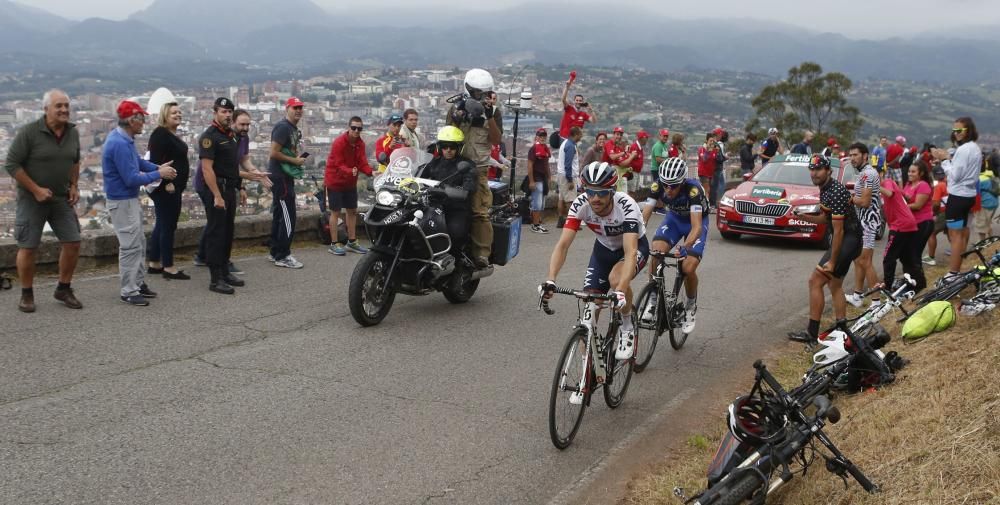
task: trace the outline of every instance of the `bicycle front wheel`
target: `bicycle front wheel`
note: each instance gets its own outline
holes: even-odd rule
[[[635,306],[639,316],[635,325],[635,358],[633,368],[634,373],[641,373],[649,363],[655,350],[658,340],[661,318],[663,317],[662,300],[658,298],[656,303],[657,307],[653,310],[653,317],[649,320],[640,319],[646,314],[647,306],[653,294],[657,293],[658,287],[657,282],[649,282],[642,290],[639,295]]]
[[[598,351],[603,353],[607,367],[607,374],[603,388],[604,399],[608,407],[614,409],[621,405],[625,397],[632,375],[634,358],[623,360],[617,360],[615,356],[618,342],[618,324],[613,320],[609,327],[604,347]],[[635,316],[633,309],[633,321]]]
[[[586,354],[587,331],[583,328],[577,328],[567,342],[561,354],[552,385],[549,406],[549,429],[551,440],[555,447],[561,450],[567,448],[572,442],[580,426],[589,394],[581,389],[586,387],[585,379],[590,368]],[[575,393],[582,393],[582,398],[577,396],[581,401],[571,401]]]
[[[672,348],[676,350],[680,350],[686,341],[688,334],[682,332],[680,328],[686,313],[683,301],[675,301],[673,307],[668,308],[668,328],[669,340]]]

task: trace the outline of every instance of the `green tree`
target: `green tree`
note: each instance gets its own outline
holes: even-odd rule
[[[863,124],[859,110],[847,102],[846,96],[852,86],[851,80],[837,71],[824,74],[820,65],[813,62],[805,62],[789,70],[787,79],[764,87],[751,103],[756,113],[746,127],[746,131],[758,132],[758,138],[765,138],[767,128],[776,127],[781,130],[787,142],[794,143],[802,139],[803,131],[808,129],[815,133],[813,148],[822,146],[827,136],[834,135],[843,143],[853,138]]]

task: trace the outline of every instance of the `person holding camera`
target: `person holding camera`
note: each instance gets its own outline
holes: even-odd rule
[[[720,149],[715,132],[710,132],[706,134],[706,142],[698,149],[698,177],[703,189],[709,190],[712,188],[712,184],[716,169],[716,162]]]
[[[582,130],[586,122],[597,122],[597,117],[589,103],[584,98],[582,94],[576,94],[571,104],[568,99],[569,90],[573,82],[572,77],[566,82],[562,96],[562,101],[564,108],[564,113],[560,123],[559,136],[564,140],[570,138],[570,129],[575,126]]]
[[[493,231],[488,212],[492,204],[492,194],[488,185],[488,171],[490,164],[492,146],[501,142],[502,131],[498,120],[501,116],[499,106],[495,105],[489,110],[484,104],[486,93],[493,90],[494,81],[490,73],[483,69],[473,68],[467,72],[464,81],[465,92],[453,103],[446,116],[447,123],[460,129],[463,134],[464,141],[460,155],[475,162],[478,175],[477,188],[471,199],[472,219],[470,233],[472,244],[472,255],[477,268],[488,268],[492,246]]]

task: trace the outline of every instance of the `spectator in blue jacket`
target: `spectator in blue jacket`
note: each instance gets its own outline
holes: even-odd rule
[[[102,167],[106,203],[119,243],[119,266],[121,282],[120,298],[122,302],[137,306],[149,305],[148,299],[157,296],[145,283],[145,239],[143,231],[141,206],[138,197],[140,187],[162,179],[171,180],[176,177],[177,171],[172,167],[173,159],[158,166],[141,158],[135,148],[134,137],[142,133],[148,113],[136,102],[125,100],[117,107],[118,127],[110,132],[103,146]]]
[[[573,202],[579,194],[576,189],[579,184],[578,180],[580,172],[580,161],[578,146],[583,134],[581,128],[574,126],[569,129],[569,136],[561,145],[559,149],[557,178],[558,200],[558,210],[559,216],[557,227],[562,229],[568,212],[569,204]]]

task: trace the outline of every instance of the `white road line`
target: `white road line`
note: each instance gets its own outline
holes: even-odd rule
[[[561,490],[553,499],[549,501],[547,505],[567,505],[571,503],[569,500],[575,497],[580,490],[594,482],[606,467],[611,459],[642,438],[647,436],[660,425],[663,419],[672,411],[676,409],[694,394],[696,388],[687,388],[666,403],[662,409],[647,419],[638,427],[598,459],[588,468],[581,473],[578,479]]]

